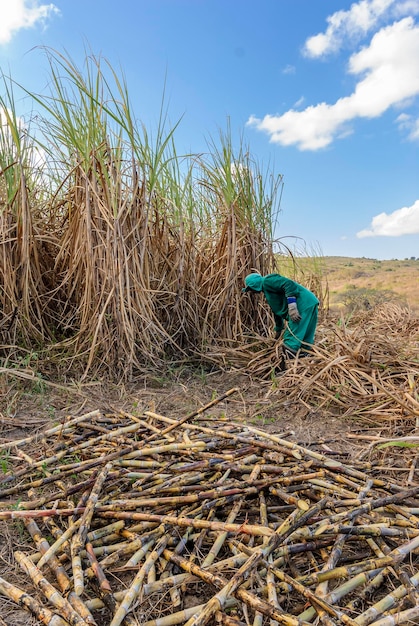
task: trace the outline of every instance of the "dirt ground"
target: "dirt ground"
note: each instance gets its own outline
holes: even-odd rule
[[[312,445],[336,445],[339,452],[353,453],[353,442],[345,438],[350,431],[359,432],[359,426],[348,419],[294,405],[282,397],[278,397],[271,382],[252,381],[247,375],[215,371],[201,375],[184,373],[175,377],[171,372],[166,376],[150,374],[139,378],[130,384],[113,385],[98,382],[81,385],[48,386],[38,389],[33,385],[16,383],[0,396],[0,442],[21,438],[45,429],[70,416],[74,417],[97,409],[104,413],[116,413],[121,410],[138,416],[147,409],[177,420],[203,407],[233,388],[237,390],[228,397],[202,414],[210,421],[212,417],[223,418],[227,421],[246,423],[271,433],[280,433],[305,447]]]

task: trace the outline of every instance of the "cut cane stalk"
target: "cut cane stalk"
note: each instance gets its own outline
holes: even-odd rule
[[[16,560],[25,573],[30,576],[30,577],[34,583],[45,596],[48,600],[55,608],[58,613],[72,626],[86,626],[87,622],[76,612],[70,604],[44,577],[41,572],[22,552],[16,551],[14,554]]]
[[[27,593],[0,577],[0,593],[2,594],[20,606],[24,607],[46,626],[68,626],[68,622],[60,616],[53,613],[47,608],[40,605],[38,601]]]

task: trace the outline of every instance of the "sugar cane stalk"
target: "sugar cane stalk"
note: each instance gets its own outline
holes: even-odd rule
[[[397,626],[406,622],[415,623],[419,614],[419,606],[414,606],[414,607],[398,612],[394,615],[390,615],[382,618],[374,622],[372,622],[372,626]]]
[[[61,590],[67,597],[68,601],[75,610],[88,624],[95,625],[96,623],[94,619],[86,605],[80,597],[72,591],[67,592],[71,585],[70,579],[66,571],[61,565],[56,557],[53,555],[48,559],[48,564],[54,572]],[[45,539],[38,540],[37,537],[40,536],[40,532],[34,520],[31,520],[27,527],[37,544],[41,554],[45,554],[50,547],[48,543]]]
[[[2,594],[20,606],[22,606],[30,612],[46,626],[68,626],[68,622],[58,615],[54,614],[47,608],[39,604],[38,601],[27,593],[0,577],[0,593]]]
[[[285,626],[309,626],[308,622],[303,622],[289,614],[283,613],[248,590],[238,587],[235,592],[235,596],[256,610],[271,618],[275,619],[281,624]],[[188,572],[199,577],[202,580],[218,589],[224,588],[229,583],[226,579],[220,575],[214,574],[183,558],[166,549],[163,554],[166,558],[171,560]],[[203,605],[203,610],[206,605]]]
[[[272,568],[273,574],[280,580],[294,588],[305,597],[306,597],[316,610],[319,608],[335,619],[339,619],[345,626],[357,626],[356,622],[343,612],[335,608],[322,598],[317,596],[303,585],[294,579],[285,572],[276,568]]]
[[[55,607],[57,612],[72,626],[86,626],[87,622],[76,612],[70,604],[44,577],[41,571],[20,551],[16,551],[14,555],[21,568],[32,579],[35,584],[45,596],[51,604]]]
[[[207,604],[201,613],[190,620],[186,626],[203,626],[211,620],[215,612],[223,607],[226,600],[230,595],[235,595],[236,591],[260,561],[265,558],[300,525],[319,512],[324,504],[324,501],[313,507],[308,511],[304,513],[297,509],[287,518],[269,539],[266,544],[257,551],[253,553],[234,575]]]
[[[337,567],[328,571],[316,572],[298,579],[299,582],[306,586],[328,580],[344,577],[348,577],[353,574],[357,574],[366,571],[379,568],[398,563],[414,550],[419,547],[419,535],[407,543],[395,549],[385,556],[381,558],[369,559],[361,563],[345,566]]]
[[[406,596],[408,591],[403,584],[394,590],[355,618],[355,622],[360,626],[367,626],[378,619],[382,614],[398,604],[398,601]],[[419,572],[410,578],[411,584],[418,588],[419,584]]]
[[[100,414],[99,410],[95,410],[80,416],[51,428],[42,433],[41,437],[44,438],[57,433],[61,433],[69,429],[81,421],[85,421],[90,418],[95,416],[99,416]],[[39,433],[34,435],[30,436],[23,439],[13,441],[13,446],[20,446],[29,443],[36,440],[40,438]],[[6,443],[0,444],[0,449],[4,449],[10,447],[10,443]]]
[[[61,535],[45,552],[40,559],[37,564],[38,568],[41,569],[45,563],[49,562],[49,559],[56,555],[63,545],[69,540],[79,527],[81,523],[81,518],[80,518],[66,530]]]
[[[71,582],[65,570],[56,557],[53,554],[48,561],[48,565],[56,577],[61,590],[64,594],[71,588]],[[46,539],[42,537],[41,532],[34,519],[24,519],[24,524],[32,537],[38,550],[44,555],[50,546]]]
[[[156,547],[149,556],[135,577],[129,589],[125,595],[123,600],[117,609],[111,622],[110,626],[119,626],[124,619],[141,590],[144,579],[150,569],[154,564],[167,545],[168,537],[166,536],[161,538]]]

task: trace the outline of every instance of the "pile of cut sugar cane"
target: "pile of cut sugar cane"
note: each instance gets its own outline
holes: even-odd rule
[[[25,545],[13,553],[16,568],[27,581],[26,587],[0,577],[0,596],[30,611],[41,622],[52,626],[133,625],[151,626],[225,624],[304,626],[319,621],[326,626],[390,626],[414,620],[419,616],[419,486],[406,487],[389,481],[370,465],[349,464],[252,427],[219,419],[204,419],[205,410],[238,391],[233,388],[204,407],[178,420],[148,411],[140,417],[123,412],[107,415],[97,410],[63,422],[39,435],[0,444],[0,450],[8,451],[9,468],[0,478],[0,521],[19,520],[28,536]]]

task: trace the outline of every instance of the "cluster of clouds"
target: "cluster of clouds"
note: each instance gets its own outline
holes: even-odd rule
[[[404,207],[395,211],[390,214],[384,212],[379,214],[373,218],[369,229],[360,230],[357,234],[357,238],[362,238],[380,236],[396,237],[408,234],[419,234],[419,199],[411,207]]]
[[[419,141],[419,118],[407,112],[417,100],[419,93],[419,26],[415,19],[419,13],[419,0],[361,0],[352,4],[349,10],[336,12],[327,18],[326,30],[307,39],[302,50],[304,56],[309,59],[325,59],[338,53],[356,49],[349,57],[346,71],[355,78],[355,86],[352,93],[332,103],[323,102],[303,109],[291,109],[280,115],[266,115],[261,119],[251,115],[248,125],[267,134],[271,142],[284,146],[294,146],[303,151],[315,151],[328,147],[336,140],[343,138],[352,132],[351,124],[357,119],[377,119],[390,109],[406,109],[401,113],[396,113],[395,122],[408,140]],[[411,206],[399,209],[390,214],[382,213],[373,218],[370,227],[357,233],[358,238],[381,236],[396,236],[419,233],[419,200]]]
[[[400,107],[419,95],[419,26],[415,21],[415,16],[419,14],[419,0],[362,0],[351,5],[349,11],[338,11],[327,18],[328,25],[326,31],[311,37],[305,42],[302,52],[307,58],[314,59],[327,58],[358,43],[359,50],[350,55],[347,65],[347,72],[357,80],[353,93],[330,104],[324,102],[302,109],[292,109],[280,115],[266,115],[261,119],[251,115],[247,124],[269,135],[271,142],[286,146],[295,145],[298,149],[315,151],[328,146],[335,140],[351,132],[351,123],[358,118],[377,118],[392,107]],[[404,112],[397,117],[399,127],[407,131],[410,139],[419,139],[419,120]],[[368,45],[359,46],[371,33]]]
[[[59,9],[53,4],[41,4],[36,0],[4,0],[1,5],[0,34],[0,45],[4,45],[10,42],[13,37],[18,31],[36,26],[45,26],[48,20],[55,14],[59,14]]]

